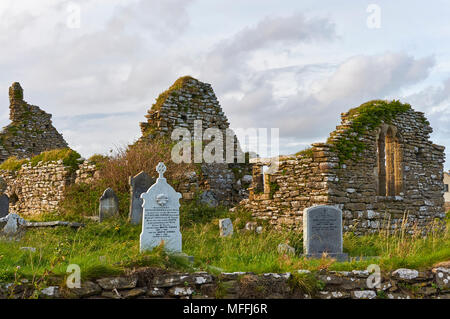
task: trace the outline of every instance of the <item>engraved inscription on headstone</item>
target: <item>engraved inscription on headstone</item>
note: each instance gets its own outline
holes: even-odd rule
[[[342,211],[334,206],[324,206],[317,206],[305,209],[303,216],[303,226],[304,252],[306,256],[320,258],[324,253],[329,256],[339,260],[343,260],[347,258],[347,254],[343,254],[342,223]]]
[[[131,224],[139,224],[142,222],[143,210],[143,201],[140,194],[147,192],[150,187],[155,183],[155,179],[151,177],[145,172],[141,172],[134,177],[130,177],[130,207],[129,220]]]
[[[163,242],[166,250],[173,252],[182,252],[182,236],[180,230],[180,224],[179,211],[180,205],[179,201],[182,195],[174,190],[167,182],[163,175],[166,170],[164,163],[159,163],[156,169],[159,174],[157,181],[144,193],[140,196],[143,200],[143,215],[142,232],[140,236],[140,251],[150,250],[159,245]]]

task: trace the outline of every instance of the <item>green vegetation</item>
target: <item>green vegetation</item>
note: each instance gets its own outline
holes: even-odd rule
[[[305,148],[305,149],[300,151],[295,154],[297,156],[301,156],[307,158],[312,158],[313,156],[313,151],[312,147],[307,147],[309,148]]]
[[[129,146],[125,148],[119,148],[115,154],[109,157],[100,155],[96,155],[90,158],[99,168],[99,177],[89,184],[73,184],[66,188],[64,199],[60,205],[61,210],[60,215],[80,219],[86,216],[98,215],[99,198],[107,187],[112,188],[118,197],[119,201],[119,211],[122,216],[127,217],[130,203],[129,200],[130,189],[129,184],[129,176],[134,176],[143,171],[155,178],[157,174],[155,168],[160,161],[166,163],[167,167],[166,178],[171,185],[176,185],[183,177],[186,172],[196,171],[195,164],[175,164],[171,159],[171,149],[172,145],[171,141],[161,139],[148,145],[142,144]]]
[[[30,162],[32,167],[36,166],[40,162],[49,162],[61,160],[63,161],[64,166],[69,167],[74,171],[78,169],[81,156],[79,153],[69,148],[64,148],[62,149],[57,149],[43,152],[38,155],[31,158]]]
[[[216,273],[220,271],[249,271],[257,273],[274,272],[295,272],[299,269],[308,269],[312,271],[321,269],[340,270],[366,269],[368,265],[376,263],[385,271],[401,268],[411,268],[420,269],[431,266],[438,262],[450,259],[450,251],[449,220],[445,232],[431,232],[425,239],[417,234],[410,236],[401,231],[393,235],[381,234],[357,237],[349,233],[344,236],[344,251],[353,257],[368,256],[378,256],[360,261],[354,260],[342,263],[327,258],[311,260],[297,256],[279,255],[276,250],[279,243],[287,243],[295,247],[297,251],[302,251],[302,237],[296,232],[275,230],[266,225],[262,234],[238,230],[243,228],[250,215],[246,212],[229,213],[226,209],[206,210],[190,205],[183,205],[181,211],[181,229],[183,236],[183,252],[195,257],[195,265],[189,265],[179,259],[167,255],[159,248],[144,254],[139,254],[139,235],[142,227],[127,224],[125,216],[118,220],[111,220],[100,224],[85,219],[86,226],[77,230],[63,227],[52,229],[29,229],[20,241],[0,241],[0,281],[12,281],[15,276],[31,278],[47,273],[64,278],[67,266],[74,263],[80,265],[83,279],[123,273],[125,269],[136,266],[152,266],[172,270],[194,271],[200,269]],[[218,218],[231,217],[235,227],[235,234],[230,238],[219,238]],[[297,286],[305,285],[312,289],[317,289],[320,283],[310,284],[311,278],[303,277],[293,279],[292,285]],[[36,253],[20,250],[20,247],[37,247]],[[48,214],[42,218],[47,220],[61,216]]]
[[[279,184],[276,182],[269,182],[270,192],[270,198],[273,198],[273,196],[280,188]]]
[[[24,164],[28,163],[28,160],[24,159],[18,159],[17,157],[13,156],[11,157],[10,157],[2,163],[0,164],[0,168],[1,170],[18,171]]]
[[[38,155],[33,157],[29,160],[25,159],[19,159],[14,156],[9,158],[4,162],[0,165],[0,169],[15,171],[19,170],[24,164],[31,164],[34,168],[40,162],[50,162],[55,161],[62,160],[64,165],[74,171],[78,168],[81,155],[75,151],[69,148],[65,148],[61,149],[57,149],[43,152]]]
[[[365,143],[359,139],[363,134],[376,128],[382,123],[391,123],[392,119],[399,114],[407,111],[411,109],[410,104],[404,104],[397,100],[390,101],[378,100],[374,100],[363,104],[356,108],[349,110],[348,117],[353,119],[351,125],[341,137],[336,141],[328,140],[328,143],[334,144],[334,150],[338,155],[341,164],[347,160],[357,158],[365,148]]]
[[[108,157],[104,155],[98,154],[94,154],[87,160],[92,163],[98,168],[102,168],[104,165],[107,160],[108,162]]]

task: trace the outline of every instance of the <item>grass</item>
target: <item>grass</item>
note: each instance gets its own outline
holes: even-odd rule
[[[344,238],[344,251],[355,257],[362,256],[379,256],[369,260],[346,262],[338,262],[328,259],[309,260],[298,256],[279,255],[276,250],[279,243],[288,243],[301,252],[302,248],[302,235],[295,232],[270,230],[266,225],[264,233],[240,232],[236,228],[242,228],[249,216],[246,212],[230,213],[222,209],[210,210],[202,215],[188,206],[184,206],[181,212],[183,243],[183,251],[187,254],[195,257],[194,265],[190,266],[183,261],[167,254],[160,248],[144,254],[139,254],[139,238],[141,227],[128,224],[125,217],[100,224],[85,220],[86,226],[77,230],[64,227],[52,229],[29,229],[20,241],[0,241],[0,282],[10,282],[16,277],[35,278],[46,274],[65,277],[68,264],[77,264],[81,267],[83,279],[122,274],[129,267],[144,266],[152,266],[165,269],[189,271],[198,270],[206,270],[212,273],[242,271],[259,273],[274,272],[294,272],[299,269],[308,269],[313,271],[321,269],[340,270],[366,269],[369,264],[378,264],[384,272],[399,268],[411,268],[420,269],[428,267],[438,262],[450,259],[450,250],[449,221],[445,232],[431,234],[425,238],[418,236],[408,236],[401,232],[389,235],[382,234],[357,237],[347,233]],[[231,217],[235,225],[235,234],[230,238],[219,238],[218,218]],[[23,247],[34,247],[38,250],[34,253],[19,249]],[[40,218],[46,220],[58,218],[58,215],[49,214]]]
[[[0,170],[18,171],[24,164],[28,162],[28,160],[24,159],[19,159],[15,156],[11,156],[13,157],[10,157],[2,163],[0,165]]]

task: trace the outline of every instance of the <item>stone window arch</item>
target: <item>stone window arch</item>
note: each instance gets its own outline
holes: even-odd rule
[[[383,124],[377,136],[377,140],[376,144],[377,148],[377,165],[376,174],[377,194],[380,196],[396,196],[403,192],[403,160],[401,143],[402,145],[402,139],[395,126]]]

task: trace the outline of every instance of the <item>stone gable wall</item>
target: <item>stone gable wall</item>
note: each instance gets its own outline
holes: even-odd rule
[[[147,122],[140,123],[142,136],[137,143],[151,143],[153,139],[164,136],[170,138],[174,128],[186,128],[190,131],[192,140],[194,140],[194,121],[202,120],[202,132],[209,128],[217,128],[222,131],[223,139],[229,127],[229,123],[210,84],[202,82],[190,77],[184,77],[177,80],[172,87],[158,97],[157,101],[148,112],[146,116]],[[207,191],[221,203],[227,205],[239,202],[247,194],[242,188],[242,183],[239,177],[249,173],[249,169],[246,165],[218,163],[207,163],[203,162],[201,166],[202,176],[198,176],[201,191]],[[236,137],[234,151],[236,155],[241,150]],[[192,197],[193,192],[189,190],[184,198]],[[195,187],[186,186],[182,189],[195,189]],[[204,141],[203,146],[207,145],[210,141]],[[240,170],[238,177],[233,173]]]
[[[150,139],[160,135],[166,135],[170,137],[172,131],[176,128],[188,128],[193,135],[194,123],[195,120],[202,120],[203,130],[212,127],[216,127],[223,130],[229,127],[228,121],[218,101],[210,84],[201,82],[192,78],[187,77],[179,79],[182,83],[179,88],[173,88],[168,90],[168,95],[160,105],[154,105],[148,112],[146,116],[147,122],[140,123],[143,136],[141,139]]]

